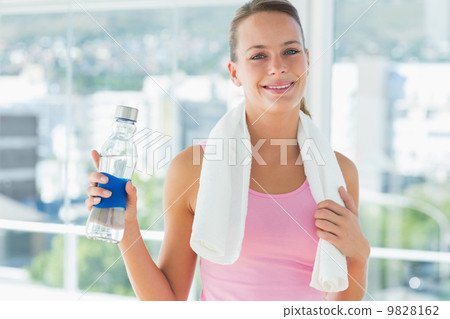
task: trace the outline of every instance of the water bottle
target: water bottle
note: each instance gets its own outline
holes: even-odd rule
[[[137,119],[138,110],[134,108],[119,105],[116,109],[113,131],[102,147],[100,153],[99,172],[108,176],[108,184],[98,184],[98,186],[109,190],[113,193],[109,198],[101,198],[101,202],[93,207],[88,218],[86,226],[86,236],[90,239],[100,240],[111,243],[119,243],[122,239],[124,231],[124,214],[126,199],[125,185],[131,178],[135,168],[137,160],[137,156],[136,147],[132,139],[134,133],[136,128],[135,123]]]

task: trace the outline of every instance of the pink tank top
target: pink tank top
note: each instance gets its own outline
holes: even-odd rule
[[[241,251],[238,260],[230,265],[217,264],[200,257],[200,271],[202,286],[200,301],[239,300],[253,301],[268,300],[276,301],[313,300],[325,300],[324,293],[309,286],[319,238],[316,234],[315,220],[313,215],[317,207],[310,190],[308,181],[306,180],[299,188],[289,193],[271,195],[273,199],[268,195],[249,189],[248,198],[248,208]],[[205,140],[201,144],[204,149]]]

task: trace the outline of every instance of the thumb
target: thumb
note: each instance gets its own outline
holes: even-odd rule
[[[136,207],[137,199],[137,191],[131,181],[127,182],[125,190],[126,190],[127,196],[127,204],[126,202],[127,208],[131,205],[132,206]]]
[[[91,153],[92,158],[95,166],[98,171],[99,169],[99,163],[100,157],[99,153],[95,150],[92,150]]]
[[[346,189],[342,186],[339,187],[339,192],[342,199],[345,205],[345,207],[355,214],[358,217],[359,214],[356,206],[354,202],[353,198],[350,193],[348,193]]]

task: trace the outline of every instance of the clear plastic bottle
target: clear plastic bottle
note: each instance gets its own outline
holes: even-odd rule
[[[135,124],[137,118],[138,110],[134,108],[119,105],[116,109],[115,118],[115,122],[113,126],[113,131],[102,147],[100,153],[99,172],[103,173],[107,173],[121,179],[130,180],[136,166],[137,158],[136,147],[132,139],[132,137],[136,129]],[[86,235],[89,239],[93,239],[113,243],[119,243],[122,239],[124,231],[124,209],[121,207],[99,208],[94,206],[91,211],[86,224]],[[105,187],[99,184],[99,187]],[[114,193],[110,197],[114,197]]]

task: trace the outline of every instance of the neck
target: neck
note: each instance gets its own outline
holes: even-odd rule
[[[255,108],[246,108],[246,118],[248,130],[251,138],[251,142],[254,147],[261,139],[267,139],[258,150],[259,153],[264,159],[267,164],[275,164],[280,162],[280,152],[282,148],[282,145],[287,145],[287,157],[295,161],[298,156],[300,150],[298,145],[292,145],[293,141],[297,139],[297,132],[299,121],[299,107],[297,107],[285,112],[266,112],[260,117],[262,111]]]

